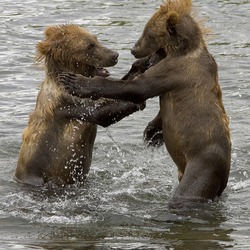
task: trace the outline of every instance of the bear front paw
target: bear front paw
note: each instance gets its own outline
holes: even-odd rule
[[[144,142],[147,147],[158,147],[162,146],[164,142],[162,130],[149,125],[148,125],[144,131],[143,136]]]

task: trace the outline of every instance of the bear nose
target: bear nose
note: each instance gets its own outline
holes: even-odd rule
[[[135,56],[136,54],[136,50],[134,46],[131,50],[131,54]]]
[[[131,49],[131,54],[136,58],[138,58],[139,54],[138,52],[138,48],[139,47],[135,46]]]
[[[119,53],[115,52],[114,52],[112,57],[114,61],[117,61],[119,56]]]

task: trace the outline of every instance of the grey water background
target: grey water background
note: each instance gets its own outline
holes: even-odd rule
[[[0,7],[0,137],[0,249],[250,249],[250,107],[250,32],[250,0],[216,0],[212,1],[194,0],[193,3],[201,19],[205,19],[206,26],[212,29],[213,34],[207,42],[210,52],[214,55],[219,67],[219,78],[223,93],[224,102],[230,121],[233,148],[232,153],[232,166],[228,186],[220,199],[201,208],[195,208],[191,211],[176,212],[168,210],[167,203],[178,183],[177,178],[176,167],[164,148],[146,149],[142,141],[142,133],[146,125],[156,114],[159,108],[157,98],[149,100],[144,111],[135,113],[107,129],[99,128],[94,151],[92,167],[85,186],[80,188],[72,187],[61,189],[32,188],[19,185],[12,179],[16,164],[21,141],[22,131],[27,124],[29,114],[34,107],[39,85],[44,77],[44,72],[34,66],[35,44],[43,38],[43,31],[46,26],[67,23],[74,23],[86,28],[97,36],[103,44],[118,51],[120,55],[118,64],[109,70],[114,77],[122,77],[129,69],[134,59],[129,50],[140,35],[146,22],[163,1],[159,0],[104,0],[71,0],[65,1],[55,0],[45,1],[31,0],[1,0]]]

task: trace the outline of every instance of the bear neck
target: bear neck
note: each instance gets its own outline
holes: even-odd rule
[[[166,41],[165,51],[167,55],[174,56],[184,56],[190,53],[192,53],[196,51],[201,49],[205,49],[206,51],[206,45],[201,32],[199,29],[196,29],[195,32],[194,32],[187,34],[180,32],[177,31],[176,35],[171,38],[170,42]]]
[[[202,38],[200,41],[195,42],[187,40],[186,41],[182,41],[179,45],[180,46],[167,46],[165,50],[168,55],[177,56],[185,56],[198,50],[202,49],[206,49],[206,47],[205,43]]]
[[[166,49],[166,53],[172,55],[180,56],[181,55],[187,55],[188,53],[192,53],[197,50],[202,48],[206,48],[206,46],[203,37],[202,29],[198,23],[188,14],[185,14],[180,17],[179,23],[174,26],[174,27],[170,29],[168,28],[167,30],[169,34],[166,41],[165,40],[165,44],[167,44]]]

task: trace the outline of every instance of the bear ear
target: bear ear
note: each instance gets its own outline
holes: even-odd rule
[[[49,50],[49,43],[45,41],[40,41],[42,42],[38,42],[36,46],[37,53],[36,58],[37,61],[41,61],[45,56]]]
[[[52,27],[49,27],[45,30],[45,34],[46,38],[49,38],[53,36],[57,33],[58,29],[58,27],[54,26],[50,26]]]
[[[178,13],[174,11],[170,11],[167,16],[167,24],[166,22],[167,30],[171,33],[172,33],[179,21],[179,15]]]

